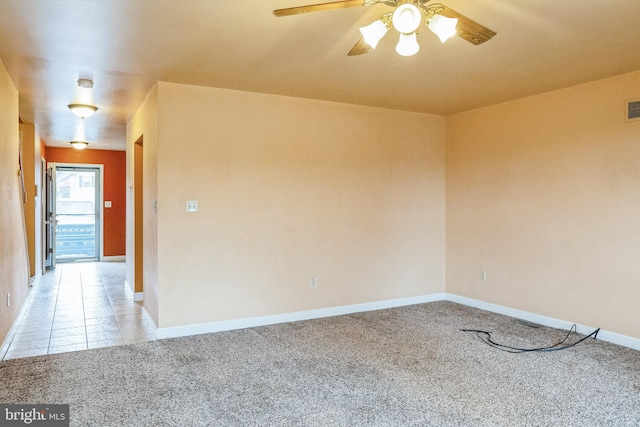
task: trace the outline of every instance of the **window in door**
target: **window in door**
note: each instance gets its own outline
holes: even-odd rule
[[[100,217],[100,169],[87,167],[55,166],[55,258],[56,262],[99,259]]]

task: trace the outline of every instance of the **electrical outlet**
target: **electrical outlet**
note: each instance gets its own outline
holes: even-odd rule
[[[486,271],[482,271],[481,274],[481,279],[482,281],[486,281],[487,279],[487,273]]]
[[[310,279],[309,284],[310,288],[316,289],[318,285],[318,280],[316,277],[312,276]]]
[[[186,201],[186,212],[197,212],[198,210],[198,201]]]

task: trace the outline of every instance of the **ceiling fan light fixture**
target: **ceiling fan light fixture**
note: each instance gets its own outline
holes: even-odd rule
[[[366,26],[359,29],[366,43],[375,49],[378,43],[381,39],[387,32],[389,28],[389,26],[381,20],[378,20]]]
[[[392,22],[395,29],[401,33],[406,34],[414,33],[419,26],[421,21],[421,12],[414,4],[406,3],[397,7],[392,16]]]
[[[457,18],[450,18],[446,17],[436,14],[429,20],[428,25],[429,29],[435,34],[437,35],[442,43],[446,43],[447,39],[455,35],[456,35],[456,28],[458,20]]]
[[[93,85],[93,81],[85,78],[78,79],[78,89],[75,98],[68,106],[68,107],[77,117],[86,118],[94,114],[98,109],[93,102],[93,95],[92,91]]]
[[[401,33],[398,44],[396,46],[396,51],[399,55],[406,56],[413,56],[418,52],[420,48],[417,42],[416,33],[414,32],[410,34]]]

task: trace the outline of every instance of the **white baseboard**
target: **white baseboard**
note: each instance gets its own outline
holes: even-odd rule
[[[168,338],[247,328],[282,323],[321,318],[355,313],[431,302],[445,299],[445,293],[434,294],[366,303],[289,313],[224,321],[159,328],[155,332],[158,339]]]
[[[122,256],[103,256],[102,259],[103,262],[125,262],[126,260],[126,256],[124,255],[120,255]]]
[[[491,312],[508,316],[535,323],[550,327],[566,330],[570,330],[575,323],[569,321],[561,320],[507,307],[469,298],[451,294],[446,294],[445,300]],[[597,339],[609,342],[637,350],[640,350],[640,339],[627,336],[601,329],[597,335]],[[576,324],[576,332],[587,335],[595,331],[597,327],[588,326]]]
[[[133,288],[125,278],[125,289],[127,293],[127,295],[131,295],[133,299],[133,301],[140,302],[138,301],[143,301],[143,292],[134,292]]]
[[[282,323],[313,319],[411,305],[445,300],[480,309],[559,329],[570,330],[574,322],[557,319],[503,306],[452,294],[438,293],[427,295],[343,306],[274,315],[179,326],[158,328],[155,335],[159,339],[193,335],[239,329]],[[640,350],[640,339],[627,336],[601,329],[597,335],[597,339],[637,350]],[[583,334],[589,334],[596,330],[596,327],[576,324],[576,332]]]
[[[147,322],[151,324],[153,331],[154,329],[154,334],[156,333],[157,329],[158,329],[154,319],[153,318],[148,311],[144,306],[143,307],[142,305],[141,310],[143,317],[145,317]]]
[[[35,276],[31,276],[29,280],[29,284],[30,288],[32,288],[36,287],[39,283],[40,279],[42,276],[42,274],[41,273],[37,273]]]
[[[12,341],[20,322],[31,304],[34,287],[39,285],[39,277],[35,277],[37,278],[32,283],[30,280],[30,289],[26,299],[21,308],[19,312],[7,334],[4,338],[0,347],[0,360],[2,360],[6,354]]]

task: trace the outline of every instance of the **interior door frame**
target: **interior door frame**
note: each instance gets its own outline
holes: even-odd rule
[[[41,156],[40,160],[41,164],[41,172],[39,188],[39,195],[41,214],[41,236],[40,240],[41,244],[40,254],[41,258],[41,274],[45,274],[47,266],[47,254],[48,250],[47,235],[48,237],[47,230],[49,222],[49,218],[47,194],[48,194],[49,172],[45,158]]]
[[[45,197],[45,208],[46,212],[43,218],[44,227],[45,229],[43,241],[44,243],[45,269],[48,268],[54,270],[56,266],[55,262],[56,258],[55,249],[56,244],[55,239],[55,230],[56,226],[55,213],[55,190],[56,186],[55,181],[55,163],[50,162],[46,164],[45,172],[46,176]]]
[[[57,167],[66,168],[77,168],[98,169],[99,185],[98,183],[99,188],[97,192],[96,201],[98,209],[96,211],[98,227],[98,237],[99,241],[97,245],[97,257],[98,261],[102,261],[104,257],[104,164],[98,164],[74,163],[56,162],[48,162],[46,170],[54,175]],[[53,199],[53,206],[55,210],[55,188],[52,189],[48,186],[47,190],[54,193],[47,195]],[[55,268],[55,247],[54,248],[52,258],[52,268]],[[55,184],[55,177],[52,177],[53,186]],[[53,244],[55,245],[55,230],[54,235]]]

